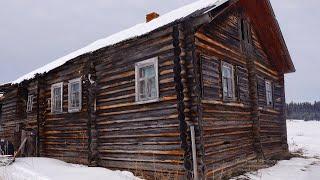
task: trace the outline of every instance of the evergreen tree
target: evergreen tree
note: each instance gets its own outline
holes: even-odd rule
[[[309,121],[312,120],[320,120],[320,102],[315,101],[313,104],[308,102],[298,103],[296,103],[292,102],[286,105],[286,106],[287,112],[286,110],[287,119],[296,119]]]

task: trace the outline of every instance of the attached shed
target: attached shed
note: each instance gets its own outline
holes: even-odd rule
[[[286,132],[284,74],[295,70],[271,6],[268,0],[201,0],[158,17],[155,12],[147,16],[147,22],[140,24],[101,40],[57,60],[14,81],[1,99],[2,109],[0,138],[13,138],[15,130],[19,133],[21,129],[16,124],[37,130],[37,155],[56,158],[75,163],[79,163],[116,169],[125,169],[150,179],[163,175],[178,179],[207,178],[219,177],[235,171],[250,161],[256,159],[266,159],[282,155],[288,152]]]

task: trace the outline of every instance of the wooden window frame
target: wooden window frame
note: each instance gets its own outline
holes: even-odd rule
[[[158,62],[158,57],[154,57],[137,63],[135,65],[135,99],[136,103],[141,104],[156,102],[160,101],[159,100],[159,87]],[[139,73],[140,75],[139,70],[144,67],[151,66],[149,65],[153,65],[155,72],[155,79],[156,85],[155,83],[156,89],[156,96],[153,98],[149,98],[141,99],[140,96],[140,92],[139,83],[141,79]]]
[[[265,85],[266,101],[267,107],[273,107],[274,103],[274,99],[273,101],[274,96],[273,91],[274,91],[273,89],[273,85],[272,81],[268,80],[265,80]],[[269,94],[268,85],[270,85],[271,97],[271,99],[269,99],[268,94]]]
[[[235,82],[235,72],[234,65],[231,64],[223,61],[221,63],[221,78],[222,92],[223,100],[226,101],[236,101]],[[231,69],[231,79],[232,83],[231,81],[232,87],[232,94],[233,96],[231,97],[225,96],[224,87],[224,83],[223,78],[224,80],[223,72],[224,68],[228,68]]]
[[[70,80],[68,84],[68,111],[69,113],[80,112],[82,108],[82,82],[81,78],[75,78],[77,79]],[[79,106],[77,107],[71,107],[72,98],[71,85],[73,84],[77,84],[75,83],[79,83],[79,92],[80,90],[79,97]]]
[[[54,114],[59,114],[63,113],[63,82],[59,83],[57,83],[52,85],[51,88],[51,113]],[[54,102],[55,104],[54,97],[54,89],[57,89],[55,88],[60,88],[61,90],[61,103],[60,110],[54,110]]]
[[[28,95],[27,107],[26,112],[28,113],[32,112],[33,108],[33,105],[34,95]]]

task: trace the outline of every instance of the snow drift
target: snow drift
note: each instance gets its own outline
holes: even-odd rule
[[[139,180],[139,178],[135,177],[132,173],[124,171],[113,171],[103,168],[96,168],[66,163],[58,160],[46,158],[18,158],[12,165],[5,167],[0,167],[0,180]]]

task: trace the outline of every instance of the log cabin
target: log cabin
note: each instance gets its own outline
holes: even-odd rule
[[[296,71],[269,0],[200,0],[161,16],[156,13],[147,14],[146,22],[100,40],[53,62],[28,74],[9,84],[0,86],[3,95],[0,99],[0,137],[11,140],[17,148],[21,142],[21,130],[27,128],[36,130],[35,156],[56,158],[69,162],[109,168],[129,170],[140,176],[151,179],[159,174],[178,179],[211,179],[227,173],[233,172],[245,165],[246,162],[257,159],[268,159],[288,153],[285,110],[285,93],[284,74]]]

